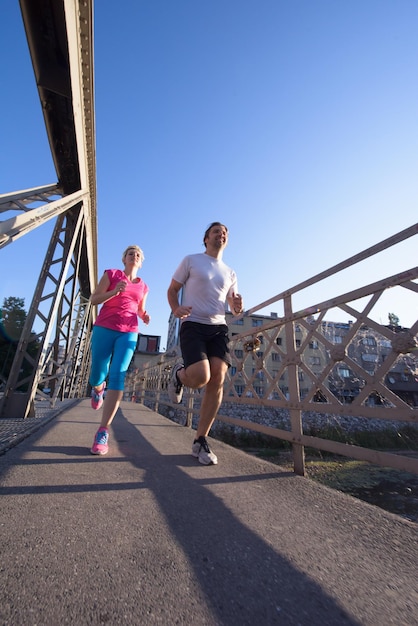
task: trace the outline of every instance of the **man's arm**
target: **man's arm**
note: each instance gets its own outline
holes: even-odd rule
[[[176,280],[172,279],[167,294],[169,304],[174,316],[181,319],[188,317],[191,313],[193,307],[180,306],[178,300],[178,295],[183,285]]]

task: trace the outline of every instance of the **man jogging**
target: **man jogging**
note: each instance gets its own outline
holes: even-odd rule
[[[217,464],[217,457],[210,449],[206,440],[222,401],[225,376],[231,361],[228,344],[229,338],[225,315],[227,304],[234,315],[240,315],[243,310],[243,300],[238,290],[236,273],[222,261],[223,252],[228,242],[228,228],[220,222],[213,222],[206,230],[203,240],[206,252],[189,255],[184,258],[173,275],[168,291],[168,301],[174,316],[181,320],[180,337],[180,345],[184,364],[176,364],[168,388],[170,400],[174,403],[181,403],[184,386],[196,389],[205,387],[195,439],[192,448],[192,455],[205,465]],[[179,302],[179,294],[182,290],[181,304]]]

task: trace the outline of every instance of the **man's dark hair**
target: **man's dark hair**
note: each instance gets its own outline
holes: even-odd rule
[[[207,228],[204,235],[203,242],[206,249],[206,241],[205,241],[208,236],[210,231],[212,227],[217,226],[221,226],[225,228],[228,233],[228,228],[222,223],[218,221],[214,221],[216,222],[212,222]]]

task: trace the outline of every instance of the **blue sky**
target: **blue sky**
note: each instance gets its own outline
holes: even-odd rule
[[[147,308],[153,319],[143,332],[161,335],[161,348],[165,348],[169,313],[166,292],[173,272],[185,254],[203,251],[202,236],[209,222],[219,219],[230,228],[230,242],[223,259],[236,270],[247,309],[417,222],[418,175],[418,37],[418,3],[414,0],[152,0],[128,0],[115,6],[110,0],[96,0],[94,17],[99,277],[106,267],[121,267],[121,254],[128,244],[139,244],[146,253],[141,275],[151,288]],[[17,0],[2,3],[2,37],[0,43],[1,115],[0,194],[56,181]],[[48,224],[1,250],[0,302],[7,296],[24,297],[28,308],[53,226]],[[301,308],[416,265],[416,238],[337,280],[310,289],[306,300],[294,303]],[[416,321],[416,305],[394,290],[392,299],[382,302],[375,319],[387,324],[387,312],[396,312],[404,326]],[[273,304],[264,312],[279,310]]]

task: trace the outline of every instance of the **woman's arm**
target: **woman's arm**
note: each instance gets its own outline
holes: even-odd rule
[[[119,281],[113,290],[108,291],[110,284],[110,280],[106,271],[102,277],[93,293],[90,298],[90,302],[94,305],[98,305],[102,304],[117,295],[121,292],[125,290],[126,286],[126,281]]]
[[[147,325],[148,325],[151,318],[145,309],[146,299],[147,301],[148,291],[143,297],[142,301],[141,302],[138,307],[137,313],[140,319]]]

